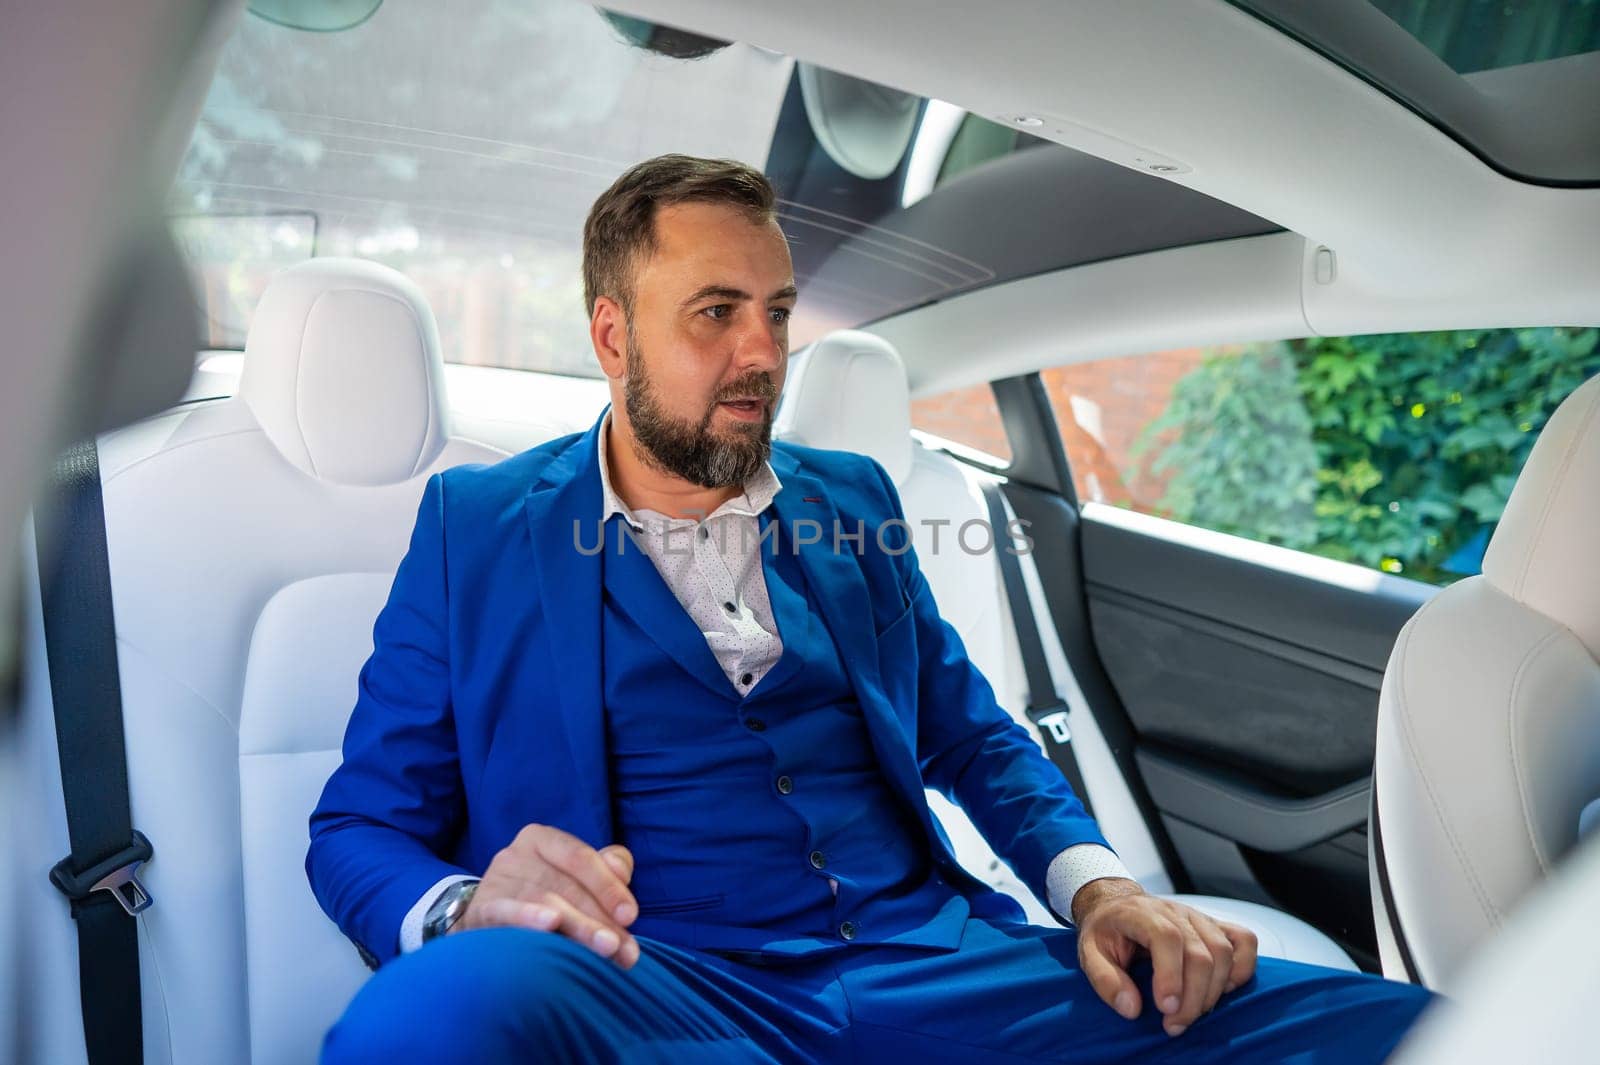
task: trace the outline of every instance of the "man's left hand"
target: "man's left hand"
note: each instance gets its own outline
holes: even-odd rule
[[[1214,919],[1183,904],[1148,895],[1133,881],[1110,878],[1093,881],[1081,888],[1072,901],[1073,918],[1079,929],[1078,948],[1080,965],[1100,998],[1130,1021],[1141,1014],[1141,996],[1127,970],[1132,961],[1143,953],[1150,957],[1154,971],[1152,990],[1167,1035],[1178,1036],[1222,997],[1249,980],[1254,973],[1257,955],[1257,936],[1247,928]]]

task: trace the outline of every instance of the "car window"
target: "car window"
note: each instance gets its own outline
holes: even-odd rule
[[[1043,373],[1080,497],[1439,584],[1478,572],[1487,542],[1529,451],[1557,404],[1600,368],[1595,328],[1536,328],[1336,337],[1172,351],[1064,365]]]
[[[171,230],[189,265],[200,300],[206,332],[204,347],[214,350],[243,350],[249,320],[272,275],[313,255],[316,244],[317,216],[309,212],[282,211],[258,213],[226,213],[174,216]]]
[[[238,347],[265,278],[302,255],[349,255],[389,264],[418,284],[436,315],[446,361],[596,377],[579,277],[582,223],[596,196],[633,163],[669,151],[736,159],[764,169],[778,191],[778,216],[790,243],[800,295],[789,336],[796,349],[835,329],[858,326],[978,288],[1090,261],[1276,230],[1277,226],[1189,189],[1043,140],[1050,131],[1035,116],[976,116],[952,105],[808,65],[766,47],[714,41],[599,10],[578,0],[389,0],[358,25],[340,33],[307,33],[246,13],[225,48],[168,202],[181,230],[206,220],[294,215],[311,220],[314,241],[292,251],[235,224],[229,240],[184,240],[214,323],[211,347]]]
[[[950,443],[977,453],[974,457],[991,465],[1002,466],[1009,464],[1012,453],[992,388],[986,383],[913,400],[911,410],[912,428],[935,438],[928,443]]]

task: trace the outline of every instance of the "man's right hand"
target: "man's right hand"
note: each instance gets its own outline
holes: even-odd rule
[[[466,910],[450,932],[507,925],[562,934],[627,969],[637,962],[641,948],[627,929],[638,916],[638,906],[628,886],[633,872],[633,855],[624,847],[616,844],[597,850],[568,833],[550,826],[531,824],[523,828],[512,842],[494,857]]]

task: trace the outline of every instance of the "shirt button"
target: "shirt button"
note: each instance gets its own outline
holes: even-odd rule
[[[746,686],[750,685],[754,679],[752,673],[746,672],[740,678],[740,684]]]
[[[723,603],[724,610],[729,613],[736,613],[737,609],[734,603],[729,601]]]
[[[791,793],[793,789],[793,784],[792,780],[788,775],[777,777],[776,786],[780,794],[787,795]]]
[[[857,926],[851,921],[846,920],[840,924],[839,933],[842,938],[848,941],[854,939],[857,933]]]
[[[703,540],[707,539],[709,536],[709,531],[703,525],[699,531],[699,538]]]
[[[764,720],[757,718],[748,718],[745,723],[747,728],[754,732],[761,732],[765,730],[766,726]]]
[[[813,850],[809,856],[810,864],[815,868],[820,870],[825,867],[826,862],[825,855],[819,850]]]

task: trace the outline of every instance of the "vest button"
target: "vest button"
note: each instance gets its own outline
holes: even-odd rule
[[[792,780],[788,775],[777,777],[776,786],[780,794],[787,795],[791,793],[793,789],[793,784]]]
[[[747,728],[754,732],[761,732],[765,730],[766,726],[764,720],[752,717],[747,719],[745,723]]]
[[[840,925],[839,932],[840,936],[846,940],[853,940],[857,932],[857,927],[853,922],[846,920]]]
[[[825,855],[819,850],[813,850],[809,856],[810,864],[815,868],[820,870],[826,865]]]

